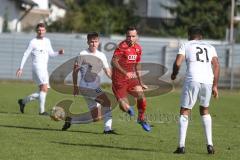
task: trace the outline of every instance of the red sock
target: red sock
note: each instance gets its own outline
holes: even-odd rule
[[[144,114],[146,110],[146,98],[145,97],[137,100],[138,115],[138,120],[143,121],[144,119]]]

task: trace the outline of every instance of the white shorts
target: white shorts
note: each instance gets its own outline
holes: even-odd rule
[[[42,71],[38,70],[33,70],[32,75],[32,77],[34,81],[38,86],[43,84],[47,84],[48,86],[48,88],[50,88],[49,83],[49,76],[47,71],[40,70]]]
[[[102,94],[104,93],[102,92],[101,88],[93,89],[86,88],[80,87],[79,88],[81,95],[83,95],[84,98],[87,103],[89,109],[91,110],[95,108],[95,107],[99,107],[100,105],[101,104],[96,101],[96,98]]]
[[[195,104],[198,99],[199,101],[199,105],[204,107],[208,107],[211,98],[212,90],[212,84],[206,84],[195,82],[185,82],[183,88],[181,98],[181,107],[185,108],[192,109]]]

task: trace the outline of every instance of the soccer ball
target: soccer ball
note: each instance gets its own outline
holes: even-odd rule
[[[51,110],[50,114],[50,118],[55,121],[65,120],[65,112],[63,108],[58,106],[54,106]]]

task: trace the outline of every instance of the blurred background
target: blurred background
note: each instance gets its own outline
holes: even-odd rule
[[[135,25],[139,30],[139,42],[142,46],[144,52],[142,61],[145,63],[155,63],[160,64],[168,68],[168,72],[164,76],[160,75],[163,80],[170,82],[170,77],[172,66],[180,44],[187,41],[187,28],[192,25],[198,25],[202,27],[204,31],[206,40],[216,47],[221,65],[221,73],[219,87],[229,89],[240,89],[240,35],[239,31],[240,11],[240,1],[236,0],[136,0],[0,0],[0,61],[1,65],[0,76],[0,80],[16,80],[15,73],[20,64],[21,59],[26,48],[29,42],[35,35],[35,27],[37,23],[42,22],[46,24],[48,32],[46,36],[50,38],[54,49],[57,50],[61,48],[65,48],[65,55],[54,59],[50,59],[49,68],[50,73],[59,66],[71,58],[76,56],[79,52],[87,47],[86,40],[86,36],[87,32],[96,31],[100,33],[101,37],[101,44],[99,49],[106,54],[109,61],[117,44],[125,38],[124,34],[126,26]],[[31,80],[31,58],[25,63],[23,80]],[[177,83],[181,84],[185,70],[185,65],[183,65]],[[108,81],[105,77],[103,81]]]

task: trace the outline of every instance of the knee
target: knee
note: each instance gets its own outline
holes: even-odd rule
[[[138,98],[140,98],[144,99],[145,97],[143,90],[136,92],[138,93],[137,96],[138,94]]]
[[[99,100],[100,99],[95,100],[102,105],[104,107],[110,107],[111,105],[111,101],[107,98],[106,98]]]
[[[147,104],[146,99],[145,97],[140,97],[137,101],[138,105],[145,106],[146,106],[146,102]]]
[[[107,98],[104,102],[104,106],[109,107],[111,106],[111,101],[108,99]]]
[[[125,100],[120,100],[119,102],[119,106],[121,110],[125,112],[128,111],[129,106],[128,102],[123,101]]]
[[[39,86],[40,90],[40,91],[47,92],[48,92],[48,85],[47,84],[43,84]]]
[[[200,114],[201,116],[209,114],[209,112],[208,107],[206,107],[200,106]]]
[[[102,120],[102,117],[100,116],[96,117],[93,117],[93,122],[96,122]]]
[[[180,115],[189,115],[190,111],[190,109],[181,107],[180,111]]]

